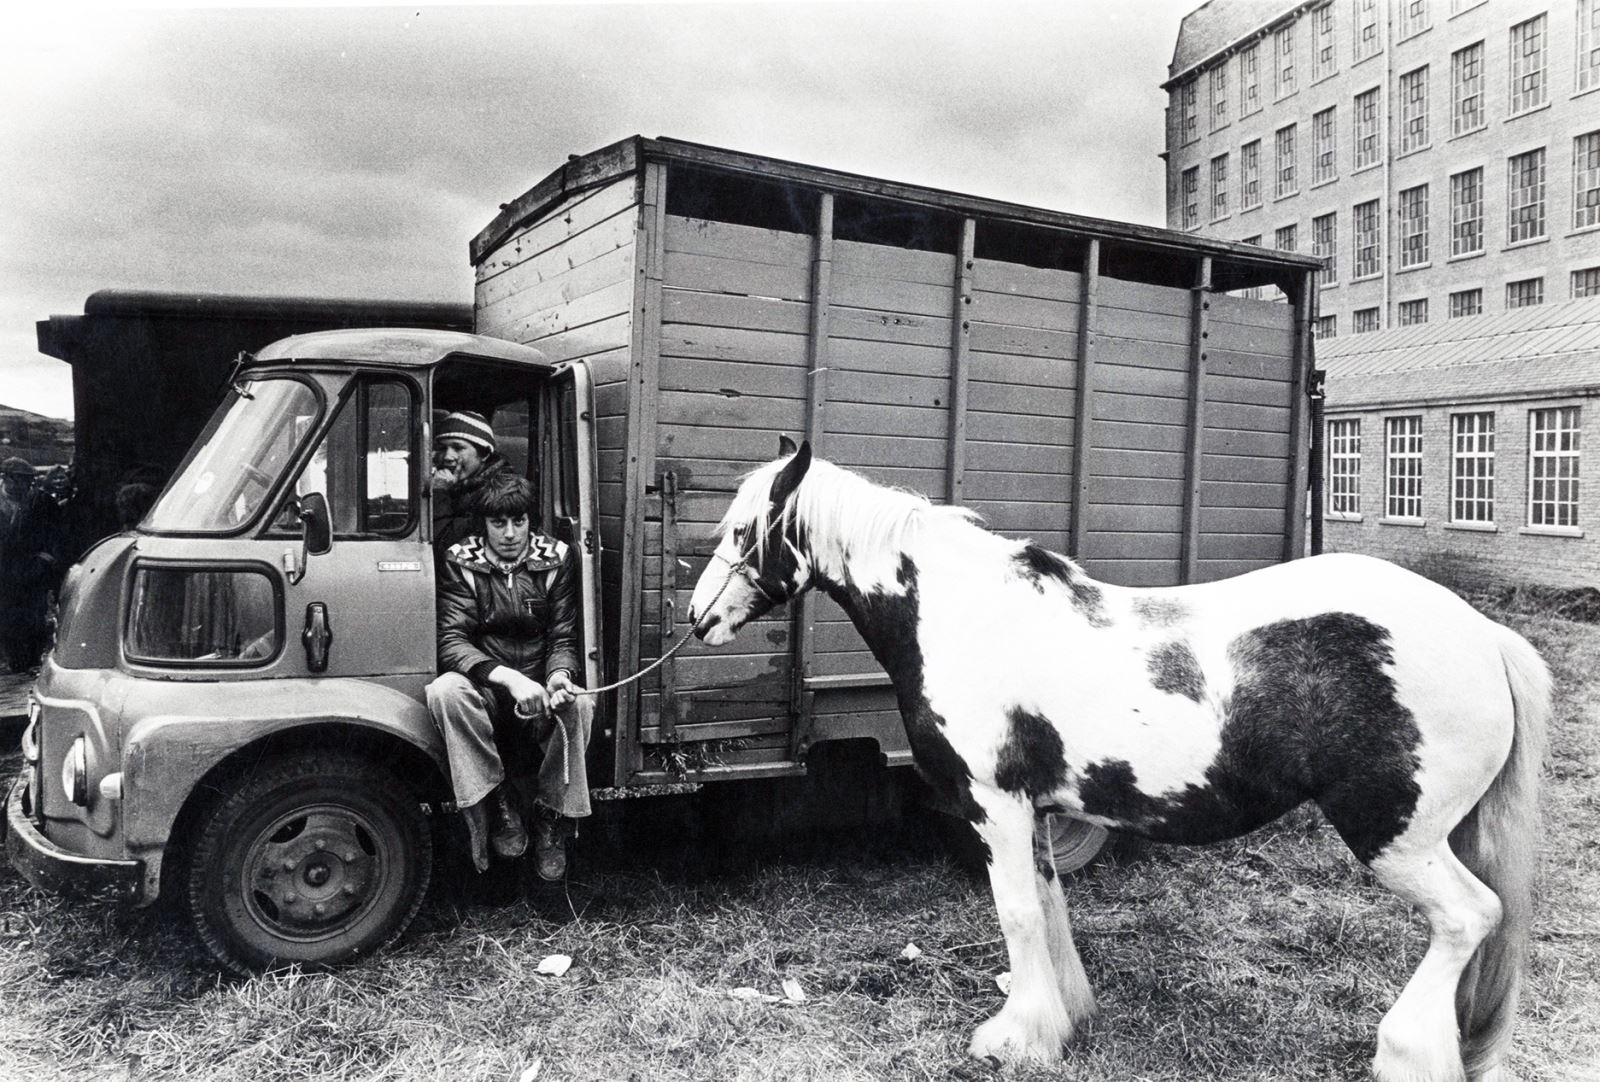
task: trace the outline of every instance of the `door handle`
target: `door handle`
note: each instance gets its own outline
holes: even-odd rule
[[[308,670],[319,674],[327,669],[333,634],[326,604],[321,602],[312,602],[307,605],[304,629],[301,636],[305,651]]]

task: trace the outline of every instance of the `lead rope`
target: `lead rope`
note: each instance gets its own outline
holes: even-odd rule
[[[646,667],[631,675],[613,683],[591,689],[573,688],[569,689],[574,696],[595,696],[624,686],[638,680],[663,664],[678,652],[695,632],[698,622],[690,626],[683,635],[666,653]],[[748,567],[747,561],[748,549],[737,562],[731,563],[728,574],[714,597],[706,606],[707,610],[713,607],[731,583],[735,574]]]

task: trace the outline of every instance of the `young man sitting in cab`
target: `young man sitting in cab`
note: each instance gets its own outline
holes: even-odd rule
[[[533,778],[534,846],[538,875],[556,881],[566,873],[565,821],[590,814],[585,758],[593,713],[590,701],[576,698],[573,674],[578,672],[579,572],[576,553],[567,545],[530,528],[536,501],[529,482],[506,469],[489,476],[475,493],[472,508],[483,528],[446,549],[438,562],[438,676],[427,688],[428,707],[444,736],[456,803],[467,820],[475,864],[481,871],[488,867],[488,849],[507,861],[521,856],[528,846],[528,832],[507,779],[507,759],[514,768],[536,748],[542,755]]]

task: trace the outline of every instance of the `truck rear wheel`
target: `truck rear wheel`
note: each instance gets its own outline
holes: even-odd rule
[[[272,759],[245,775],[203,817],[189,863],[187,892],[190,914],[200,938],[220,962],[244,973],[284,962],[323,967],[380,949],[397,939],[417,912],[432,874],[432,835],[416,795],[389,769],[347,753],[318,751]]]

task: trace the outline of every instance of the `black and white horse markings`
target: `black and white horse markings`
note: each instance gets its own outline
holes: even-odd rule
[[[1050,865],[1033,855],[1037,816],[1050,810],[1169,843],[1202,843],[1238,836],[1312,800],[1379,881],[1424,912],[1432,932],[1424,959],[1380,1025],[1373,1073],[1384,1082],[1440,1082],[1494,1077],[1509,1037],[1528,934],[1538,775],[1550,695],[1548,671],[1530,644],[1433,583],[1382,561],[1348,554],[1308,558],[1212,584],[1137,590],[1095,582],[1067,558],[984,531],[969,513],[877,485],[787,444],[784,455],[745,480],[725,517],[717,553],[696,586],[689,617],[706,643],[725,644],[751,619],[815,586],[841,605],[892,680],[918,768],[972,821],[989,852],[989,875],[1013,976],[1007,1002],[970,1041],[972,1055],[1051,1062],[1096,1005],[1073,942],[1064,895]]]

